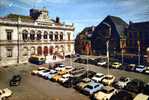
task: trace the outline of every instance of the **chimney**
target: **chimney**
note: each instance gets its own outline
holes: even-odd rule
[[[60,23],[60,18],[58,17],[56,17],[56,23]]]

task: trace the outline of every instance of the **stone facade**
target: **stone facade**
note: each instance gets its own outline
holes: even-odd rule
[[[0,18],[0,66],[4,66],[13,64],[24,63],[28,62],[28,58],[32,55],[51,56],[56,55],[59,57],[66,55],[69,55],[74,53],[74,39],[73,35],[74,31],[74,27],[73,24],[69,25],[60,22],[60,20],[57,16],[56,20],[51,19],[48,15],[48,11],[45,9],[37,10],[39,9],[32,9],[33,12],[34,10],[40,14],[37,15],[35,14],[36,18],[33,18],[33,16],[27,16],[13,15],[13,14],[3,17]],[[34,13],[32,14],[29,15],[34,15]]]

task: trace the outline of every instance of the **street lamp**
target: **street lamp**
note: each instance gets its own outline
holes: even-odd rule
[[[109,42],[111,35],[111,25],[107,24],[109,23],[103,22],[103,25],[104,23],[107,27],[108,25],[109,30],[109,34],[105,37],[106,39],[106,45],[107,57],[107,64],[108,76],[109,74]]]

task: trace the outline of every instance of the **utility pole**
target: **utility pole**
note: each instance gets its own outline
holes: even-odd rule
[[[18,51],[17,59],[17,63],[20,63],[20,35],[19,37],[20,33],[19,27],[21,20],[20,16],[19,18],[18,16],[17,29],[17,33],[18,37],[17,41]]]

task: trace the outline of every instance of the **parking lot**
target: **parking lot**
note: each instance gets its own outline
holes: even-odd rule
[[[13,95],[8,99],[11,100],[51,100],[89,100],[89,97],[86,96],[80,93],[74,89],[72,88],[66,88],[55,82],[52,82],[36,76],[31,75],[31,71],[37,67],[37,65],[27,64],[21,64],[23,65],[15,66],[11,66],[4,68],[0,68],[0,89],[6,88],[7,87],[11,89],[13,93]],[[149,82],[149,75],[147,75],[139,73],[129,72],[122,70],[114,69],[110,69],[110,74],[117,76],[115,77],[126,76],[134,79],[135,78],[142,80],[146,82]],[[65,65],[69,65],[71,64],[75,67],[85,67],[85,68],[96,72],[100,72],[104,74],[107,74],[107,69],[102,67],[88,64],[88,67],[86,64],[82,64],[73,62],[74,59],[67,59],[63,62]],[[9,87],[9,81],[14,74],[20,74],[22,77],[21,85],[16,87]]]

